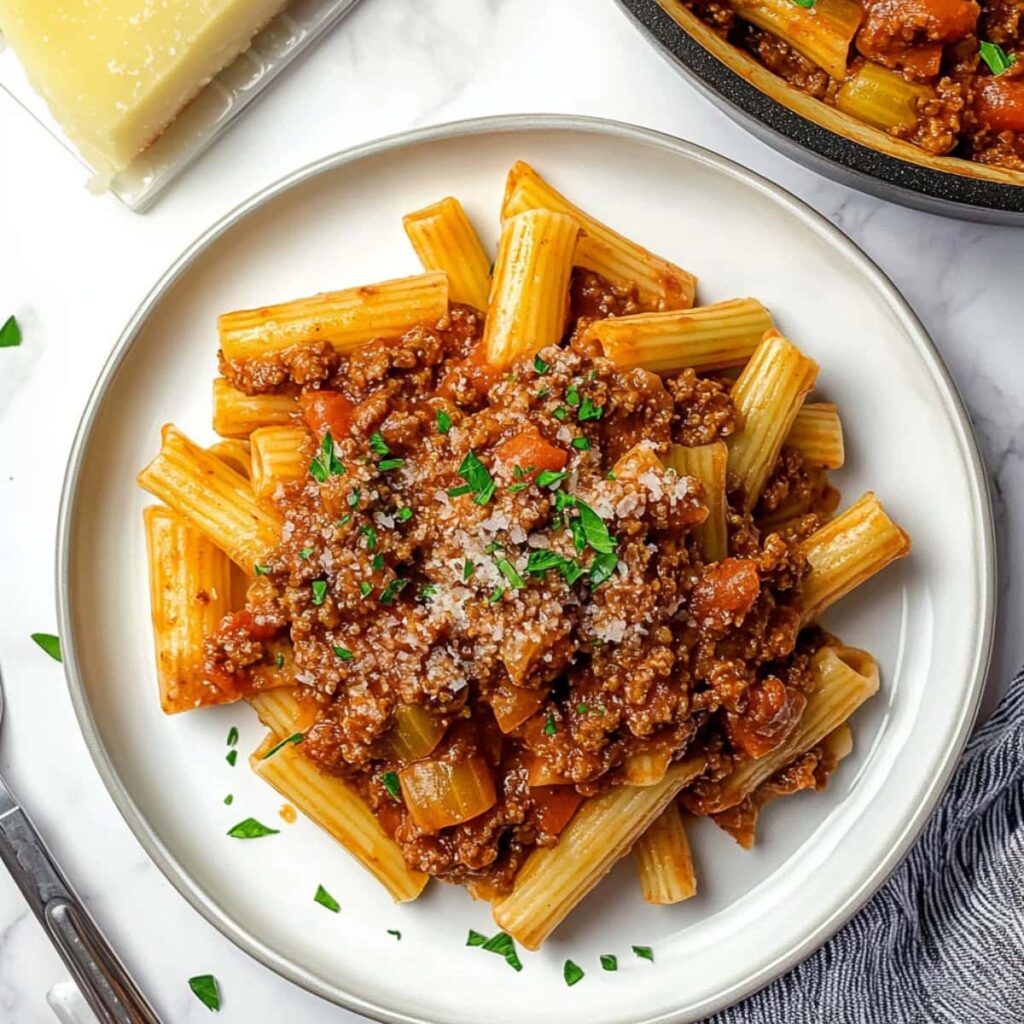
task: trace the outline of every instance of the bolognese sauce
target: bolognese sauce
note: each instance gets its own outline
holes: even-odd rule
[[[272,640],[287,634],[294,652],[295,679],[316,715],[297,748],[321,769],[356,786],[413,869],[503,892],[532,848],[553,844],[583,798],[626,782],[639,757],[673,760],[701,752],[709,768],[685,796],[693,811],[712,805],[715,786],[734,764],[778,747],[795,727],[811,687],[810,658],[822,641],[794,608],[806,569],[798,544],[819,525],[817,514],[780,517],[780,508],[830,508],[823,474],[787,448],[752,514],[735,488],[728,499],[729,558],[707,564],[692,532],[708,515],[700,482],[665,468],[660,458],[674,443],[693,447],[728,438],[739,426],[727,379],[687,371],[667,376],[614,366],[585,335],[590,318],[637,312],[636,294],[577,268],[572,281],[570,326],[565,342],[497,372],[480,357],[481,315],[457,305],[444,318],[344,354],[317,342],[241,363],[221,359],[223,375],[241,391],[295,393],[310,435],[311,474],[304,482],[280,484],[273,498],[284,521],[280,543],[260,567],[243,610],[228,616],[206,644],[206,672],[236,692],[252,688],[251,670],[272,657]],[[797,777],[822,785],[830,764],[822,754]]]

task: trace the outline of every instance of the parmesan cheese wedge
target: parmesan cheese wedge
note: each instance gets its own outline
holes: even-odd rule
[[[43,96],[57,120],[91,166],[100,173],[116,173],[154,141],[210,79],[247,48],[254,34],[287,4],[287,0],[21,0],[0,0],[0,29],[19,58],[34,88]]]

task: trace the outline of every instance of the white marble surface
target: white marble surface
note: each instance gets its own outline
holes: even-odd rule
[[[647,44],[610,0],[367,0],[309,60],[285,78],[143,218],[85,191],[83,169],[19,109],[0,95],[0,319],[14,311],[24,327],[24,345],[0,354],[0,650],[9,704],[0,747],[0,766],[169,1023],[209,1019],[186,986],[188,976],[212,971],[221,979],[224,1021],[356,1021],[355,1016],[321,1002],[250,961],[192,911],[149,862],[108,799],[77,730],[59,668],[31,643],[29,633],[54,630],[53,551],[58,498],[66,455],[87,393],[122,326],[159,273],[199,231],[252,191],[313,158],[370,138],[429,123],[517,110],[603,115],[671,132],[729,155],[795,192],[850,234],[894,279],[931,331],[970,406],[993,482],[1000,557],[1000,618],[987,706],[1024,657],[1024,339],[1019,316],[1024,229],[982,227],[904,210],[822,180],[748,137],[690,88]],[[65,972],[7,877],[0,872],[0,1021],[17,1024],[52,1021],[44,994]],[[941,480],[922,500],[943,501]]]

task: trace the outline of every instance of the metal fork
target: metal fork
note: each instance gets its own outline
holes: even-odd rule
[[[160,1024],[160,1020],[100,931],[89,915],[28,817],[0,776],[0,856],[65,963],[88,1004],[103,1024]],[[2,724],[4,704],[2,675],[0,673],[0,720]]]

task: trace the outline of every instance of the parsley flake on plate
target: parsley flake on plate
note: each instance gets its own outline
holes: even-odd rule
[[[638,958],[645,959],[652,962],[654,961],[654,954],[652,948],[648,946],[633,945],[631,948],[634,953]]]
[[[253,839],[278,834],[279,830],[266,826],[254,818],[250,817],[238,823],[226,833],[230,837],[241,839]]]
[[[340,905],[336,899],[325,889],[323,885],[318,885],[316,892],[313,899],[317,903],[329,910],[335,913],[340,912]]]
[[[585,973],[577,964],[570,959],[567,959],[564,964],[563,971],[563,976],[567,986],[571,987],[577,983],[584,977]]]
[[[189,986],[194,995],[211,1011],[219,1012],[221,1005],[221,999],[217,979],[212,975],[208,974],[194,977],[188,979]]]
[[[600,957],[600,961],[602,968],[606,971],[617,971],[617,957],[612,954],[602,954]]]

